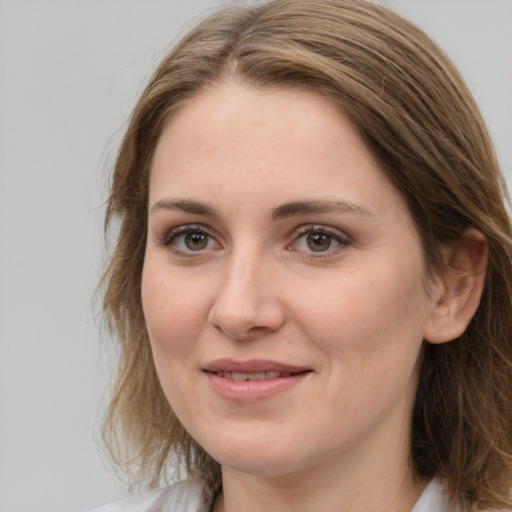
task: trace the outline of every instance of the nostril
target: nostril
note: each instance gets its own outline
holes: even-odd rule
[[[216,331],[221,334],[231,339],[238,340],[242,341],[254,338],[263,335],[266,331],[270,332],[270,329],[260,326],[254,326],[247,328],[241,326],[227,325],[222,325],[214,324],[213,326]]]

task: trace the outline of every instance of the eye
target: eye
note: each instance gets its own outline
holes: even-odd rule
[[[309,253],[315,253],[319,255],[330,255],[337,252],[337,250],[350,245],[350,240],[339,231],[325,226],[311,225],[301,227],[298,231],[298,235],[292,243],[287,247],[289,250],[298,251]]]
[[[309,249],[310,249],[314,252],[323,252],[329,250],[333,244],[334,241],[331,235],[323,233],[311,233],[306,236],[306,243]]]
[[[213,238],[206,228],[198,225],[185,225],[173,229],[166,235],[162,245],[179,254],[190,255],[220,248],[220,244]]]
[[[184,237],[183,241],[185,246],[189,249],[193,251],[198,251],[207,248],[209,240],[209,235],[201,232],[190,232],[192,233],[187,233]]]

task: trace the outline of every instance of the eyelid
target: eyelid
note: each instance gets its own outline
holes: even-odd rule
[[[180,236],[195,232],[200,232],[204,233],[212,240],[213,240],[218,247],[222,247],[222,246],[217,239],[218,237],[213,234],[212,230],[209,226],[197,223],[190,224],[186,224],[180,225],[168,230],[158,239],[157,244],[180,256],[191,257],[204,255],[212,250],[211,248],[197,251],[189,250],[188,251],[179,249],[173,246],[173,242]]]
[[[292,234],[293,240],[286,245],[285,249],[291,251],[306,253],[308,258],[323,258],[335,256],[340,251],[352,244],[351,238],[344,232],[336,228],[320,224],[305,224],[296,228]],[[196,223],[177,225],[171,229],[166,230],[164,234],[157,239],[157,244],[179,256],[186,257],[194,257],[203,256],[217,249],[222,248],[222,244],[218,241],[218,235],[207,225]],[[179,236],[194,232],[201,232],[206,234],[217,246],[213,248],[207,248],[195,251],[191,250],[182,250],[172,244]],[[306,250],[295,247],[300,239],[304,236],[317,233],[329,235],[336,242],[336,246],[323,251]]]
[[[319,258],[324,258],[332,256],[336,254],[341,250],[352,244],[352,240],[347,234],[340,230],[332,227],[321,224],[306,224],[296,228],[292,242],[287,244],[286,249],[292,251],[303,252],[307,252],[308,257]],[[299,249],[294,249],[293,247],[303,236],[317,233],[329,235],[329,236],[339,244],[336,247],[323,251],[316,252],[312,251],[303,251]]]

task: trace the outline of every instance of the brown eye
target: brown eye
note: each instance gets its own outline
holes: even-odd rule
[[[326,251],[330,249],[333,241],[331,235],[324,233],[310,233],[307,237],[306,242],[309,248],[314,252],[321,252]]]
[[[162,245],[178,256],[196,256],[211,253],[209,252],[214,251],[223,248],[210,233],[207,228],[196,225],[185,225],[177,227],[167,234],[162,242]]]
[[[192,251],[199,251],[205,249],[208,245],[209,235],[205,233],[196,231],[197,232],[191,232],[186,234],[184,238],[184,242],[187,248]]]
[[[287,246],[287,250],[300,252],[304,256],[315,257],[319,258],[323,257],[334,256],[344,249],[349,247],[351,243],[350,239],[340,230],[328,226],[311,224],[302,226],[298,229],[298,235],[291,244]]]

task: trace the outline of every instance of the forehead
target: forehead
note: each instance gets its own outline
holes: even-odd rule
[[[192,97],[165,125],[157,146],[157,153],[161,152],[164,145],[174,152],[178,145],[180,154],[184,155],[187,150],[209,152],[211,156],[226,150],[249,152],[257,153],[271,149],[274,154],[290,145],[303,143],[305,152],[310,152],[316,148],[318,153],[324,150],[332,138],[343,139],[343,144],[357,146],[365,152],[366,148],[358,134],[356,128],[333,101],[309,90],[293,87],[276,87],[265,89],[258,89],[235,83],[214,85]],[[325,138],[325,144],[318,144],[320,138]]]
[[[312,199],[363,202],[376,211],[404,206],[400,194],[396,191],[363,141],[354,125],[331,100],[308,90],[293,88],[254,89],[238,84],[216,86],[198,94],[166,123],[159,139],[154,156],[150,187],[150,203],[160,200],[167,194],[188,195],[193,191],[195,195],[220,196],[232,192],[231,202],[242,195],[246,201],[253,197],[257,200],[272,197],[279,202],[303,200],[305,193]]]

